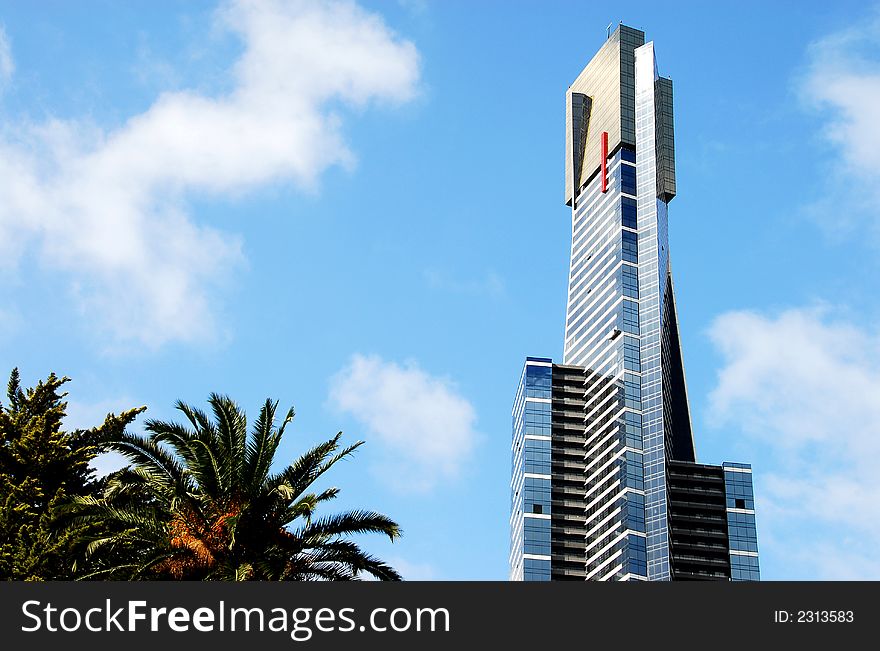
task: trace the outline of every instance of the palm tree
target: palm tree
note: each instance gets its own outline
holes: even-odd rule
[[[278,403],[266,400],[248,438],[246,415],[230,398],[212,393],[209,399],[213,417],[178,400],[176,408],[186,416],[188,425],[155,420],[145,422],[146,437],[123,432],[107,442],[108,447],[125,455],[132,464],[110,477],[101,496],[80,498],[67,507],[63,526],[82,530],[83,525],[100,522],[102,533],[84,538],[80,572],[85,578],[259,580],[355,580],[367,574],[381,580],[401,580],[394,568],[362,551],[349,537],[354,534],[383,533],[393,541],[400,536],[399,526],[385,515],[360,509],[317,519],[318,506],[338,496],[338,487],[314,493],[310,488],[332,465],[352,454],[363,442],[340,449],[341,433],[316,446],[279,472],[271,472],[272,462],[286,427],[295,415],[291,408],[279,426],[274,422]]]

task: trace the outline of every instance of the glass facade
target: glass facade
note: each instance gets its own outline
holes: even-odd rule
[[[672,566],[673,535],[669,520],[669,463],[696,463],[683,370],[668,245],[668,202],[676,195],[671,81],[658,75],[653,43],[645,43],[644,32],[620,25],[567,91],[565,197],[571,208],[571,244],[562,366],[544,358],[527,358],[514,403],[511,496],[511,579],[520,580],[583,578],[590,580],[670,580],[675,577],[752,579],[757,575],[757,550],[750,468],[726,463],[724,491],[718,466],[704,478],[681,465],[675,516],[682,522],[706,517],[717,524],[717,535],[724,538],[721,500],[735,500],[726,513],[729,547],[700,540],[702,528],[686,526],[688,537],[677,542],[676,559],[690,559],[688,568]],[[710,496],[697,505],[705,514],[696,513],[686,493],[695,487]],[[711,551],[701,556],[692,550],[708,544]],[[697,556],[709,569],[693,565]],[[747,486],[737,474],[749,476]]]
[[[760,580],[754,498],[751,465],[736,463],[723,463],[731,573],[731,580],[742,581],[755,581]]]
[[[526,361],[517,392],[512,414],[513,426],[512,450],[510,576],[511,580],[550,580],[551,528],[551,401],[552,363],[550,359],[529,357]]]
[[[661,341],[663,324],[661,319],[668,268],[667,216],[666,204],[657,197],[656,166],[655,83],[657,75],[653,43],[648,43],[635,50],[635,109],[637,165],[637,212],[639,255],[639,299],[641,358],[641,382],[646,503],[647,552],[648,577],[652,580],[668,580],[670,575],[665,473],[665,449],[666,433],[664,425]]]
[[[660,265],[657,260],[659,230],[654,183],[654,148],[643,132],[653,128],[653,111],[647,124],[639,115],[653,110],[653,97],[639,103],[639,52],[646,49],[642,32],[622,28],[617,35],[621,114],[631,101],[634,142],[621,142],[607,162],[607,186],[604,191],[601,173],[586,183],[573,197],[571,261],[563,363],[585,367],[589,371],[586,389],[586,460],[586,571],[588,579],[648,579],[649,553],[663,543],[665,514],[657,511],[663,489],[655,470],[663,465],[662,399],[658,409],[656,395],[661,391],[659,353]],[[653,445],[655,457],[645,455],[648,443]],[[635,521],[630,514],[641,508],[641,513]],[[655,459],[659,439],[660,457]],[[650,176],[650,193],[645,187]],[[662,557],[655,565],[664,566]],[[614,73],[605,70],[600,77]]]
[[[608,186],[602,193],[602,179],[596,175],[579,193],[573,215],[571,265],[563,364],[587,368],[584,405],[586,438],[585,467],[586,532],[585,569],[587,579],[628,578],[646,580],[645,505],[642,449],[641,348],[639,333],[639,239],[636,220],[636,156],[632,150],[622,148],[612,155],[607,166]]]

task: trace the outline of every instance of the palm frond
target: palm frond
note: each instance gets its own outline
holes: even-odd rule
[[[313,542],[317,544],[335,536],[369,533],[382,533],[388,536],[392,541],[401,535],[399,525],[385,515],[376,512],[359,510],[353,510],[313,521],[302,527],[292,532],[294,536],[303,539],[306,543]]]
[[[202,493],[215,498],[225,494],[228,487],[225,483],[223,474],[215,453],[221,451],[215,450],[209,443],[197,438],[193,446],[198,462],[188,468],[195,478]]]
[[[175,404],[175,408],[183,413],[194,428],[194,436],[212,438],[216,435],[216,427],[204,411],[187,404],[179,400]]]
[[[276,451],[281,439],[284,425],[292,419],[294,412],[292,407],[289,411],[281,428],[276,430],[274,424],[278,402],[267,399],[261,410],[252,432],[246,455],[244,473],[249,492],[254,496],[267,478]]]
[[[121,432],[117,438],[107,443],[108,448],[118,452],[125,456],[137,466],[142,467],[148,467],[154,470],[157,476],[163,476],[169,485],[181,486],[186,484],[184,469],[175,456],[169,453],[153,440],[125,432]]]
[[[391,566],[365,552],[348,537],[379,532],[394,540],[401,534],[398,524],[382,514],[366,510],[355,510],[318,518],[320,505],[337,497],[339,488],[311,488],[338,461],[349,457],[363,442],[340,447],[341,432],[305,452],[278,474],[270,471],[286,427],[294,419],[294,409],[289,409],[280,425],[276,424],[278,401],[266,400],[249,433],[245,414],[229,397],[214,393],[209,396],[210,414],[179,401],[176,406],[187,417],[184,424],[150,419],[146,424],[147,437],[116,430],[107,446],[124,454],[132,464],[106,478],[100,491],[93,496],[74,499],[59,510],[58,534],[77,536],[81,577],[252,580],[356,580],[369,575],[381,580],[400,580],[400,576]]]
[[[339,447],[338,442],[342,435],[340,431],[331,439],[314,447],[281,472],[269,478],[268,483],[269,488],[274,488],[282,483],[288,484],[293,492],[293,499],[306,490],[325,472],[340,459],[348,455],[361,445],[361,441],[346,448],[342,452],[330,457]]]
[[[246,416],[236,403],[227,396],[212,393],[209,399],[217,424],[217,440],[219,449],[216,455],[220,461],[221,484],[225,487],[241,482],[241,470],[246,456],[247,426]]]
[[[312,557],[321,562],[333,562],[345,564],[356,573],[365,572],[380,580],[389,581],[399,581],[403,579],[394,568],[373,556],[366,553],[353,541],[336,539],[323,544],[312,553]]]
[[[187,465],[197,463],[197,458],[193,445],[198,436],[190,429],[177,423],[155,420],[150,420],[145,423],[145,429],[151,434],[151,440],[158,444],[167,444],[180,459]]]

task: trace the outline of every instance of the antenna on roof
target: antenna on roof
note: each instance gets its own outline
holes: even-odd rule
[[[609,23],[606,29],[606,37],[610,39],[611,29],[613,22],[609,22]]]

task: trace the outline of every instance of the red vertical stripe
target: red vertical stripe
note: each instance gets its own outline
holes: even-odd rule
[[[602,193],[606,193],[608,188],[607,175],[608,138],[608,132],[602,132],[601,139],[601,178],[602,176],[601,189]]]

